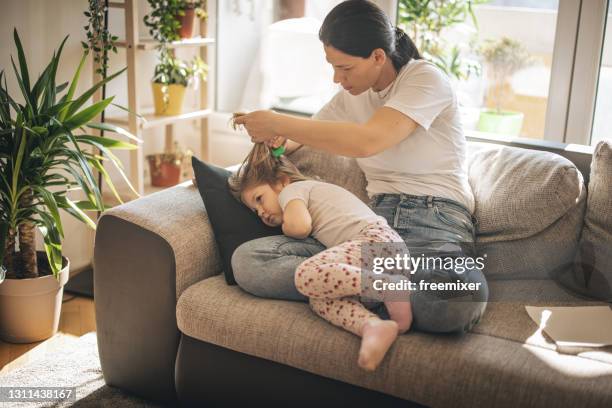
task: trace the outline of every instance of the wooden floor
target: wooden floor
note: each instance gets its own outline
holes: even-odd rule
[[[63,301],[58,332],[54,337],[41,342],[26,344],[17,344],[7,343],[0,341],[0,375],[4,374],[17,368],[21,367],[29,362],[44,358],[46,355],[53,354],[54,350],[61,348],[67,338],[74,337],[79,337],[89,332],[96,330],[95,317],[94,302],[92,298],[82,297],[67,293],[64,293]]]

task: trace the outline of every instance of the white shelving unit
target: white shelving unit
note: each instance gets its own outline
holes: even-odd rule
[[[142,195],[157,191],[164,188],[153,187],[144,179],[145,163],[143,131],[157,127],[165,127],[165,142],[166,150],[171,150],[173,143],[173,126],[181,121],[194,120],[200,120],[200,137],[201,147],[199,155],[203,160],[209,160],[208,116],[213,112],[209,106],[214,106],[209,89],[212,68],[209,64],[209,71],[207,81],[203,81],[199,90],[199,106],[197,110],[172,116],[158,116],[150,111],[141,110],[140,98],[142,94],[140,81],[137,77],[140,52],[153,52],[158,44],[155,40],[139,38],[138,29],[140,17],[137,0],[126,0],[122,2],[109,2],[109,8],[122,9],[124,13],[125,40],[116,42],[117,47],[125,48],[126,52],[128,109],[139,114],[142,118],[135,115],[112,116],[104,118],[106,122],[123,126],[131,133],[143,141],[139,149],[130,151],[130,165],[128,177],[136,190]],[[209,63],[207,47],[215,46],[215,38],[199,36],[172,42],[169,48],[195,47],[199,48],[199,56],[205,63]],[[209,0],[207,4],[208,19],[204,20],[195,19],[199,22],[199,33],[207,33],[207,28],[214,28],[215,24],[210,21],[215,16],[216,2]]]

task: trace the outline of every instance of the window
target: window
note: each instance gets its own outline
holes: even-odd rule
[[[442,2],[429,2],[429,15],[414,5],[423,3],[409,0],[399,0],[398,22],[413,39],[424,56],[445,70],[455,84],[462,115],[464,127],[467,132],[483,132],[509,136],[519,136],[540,139],[545,138],[546,115],[558,10],[558,0],[496,0],[474,6],[474,19],[467,10],[467,1],[455,2],[457,8],[465,7],[460,15],[464,21],[457,23],[454,15],[450,17],[451,6]],[[413,14],[420,14],[419,23],[413,23]],[[444,14],[449,12],[449,18],[445,19]],[[439,29],[430,30],[438,24]]]
[[[409,36],[416,40],[422,53],[440,65],[459,65],[459,74],[449,73],[456,88],[466,134],[486,137],[491,134],[510,138],[521,137],[587,145],[612,135],[606,130],[612,108],[612,24],[605,24],[610,18],[608,0],[473,0],[476,23],[467,12],[461,22],[447,26],[427,38],[444,41],[447,53],[441,57],[428,52],[418,40],[420,32],[403,20],[406,4],[416,5],[427,3],[415,0],[375,0],[393,20],[404,25]],[[217,110],[224,112],[274,108],[311,114],[317,111],[338,89],[333,83],[331,69],[325,60],[323,49],[318,39],[318,29],[325,16],[341,0],[237,0],[229,2],[220,2],[219,13],[217,60]],[[453,2],[431,1],[430,5],[452,6],[467,0]],[[495,58],[495,50],[507,52],[503,58]],[[495,115],[498,110],[516,114]],[[484,43],[489,46],[488,61],[485,52]]]
[[[612,11],[608,8],[607,22],[605,28],[604,44],[601,57],[600,67],[594,118],[590,144],[594,145],[604,139],[612,139],[612,132],[610,129],[610,122],[612,119]]]

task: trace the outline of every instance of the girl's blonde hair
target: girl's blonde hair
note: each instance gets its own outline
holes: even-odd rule
[[[242,202],[241,198],[242,192],[249,188],[264,184],[274,185],[284,177],[288,178],[290,182],[303,181],[310,179],[302,174],[292,162],[283,155],[279,157],[274,157],[269,147],[263,143],[256,143],[241,165],[237,172],[228,179],[229,188],[231,193],[238,201]]]

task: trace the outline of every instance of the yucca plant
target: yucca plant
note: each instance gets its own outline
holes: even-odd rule
[[[71,82],[56,85],[56,75],[63,47],[68,37],[63,40],[47,66],[32,87],[24,52],[18,34],[14,29],[14,39],[17,51],[19,69],[11,57],[12,67],[17,80],[23,101],[18,101],[9,95],[4,70],[0,71],[0,270],[4,267],[8,278],[32,278],[38,276],[35,242],[36,227],[42,235],[46,254],[52,274],[57,278],[62,268],[62,241],[64,234],[60,214],[60,208],[95,229],[96,224],[84,211],[104,211],[107,207],[103,202],[99,187],[93,176],[95,169],[101,173],[117,199],[122,201],[102,163],[109,160],[115,165],[130,188],[134,190],[124,173],[122,165],[111,149],[136,149],[137,145],[109,138],[87,134],[86,128],[116,132],[140,143],[140,141],[123,129],[109,124],[90,122],[112,102],[113,96],[85,107],[96,90],[122,73],[122,70],[95,84],[80,96],[75,97],[76,88],[87,54],[83,56]],[[66,194],[72,190],[83,190],[86,200],[74,201]],[[83,149],[89,146],[94,147],[93,152]],[[18,239],[19,251],[14,250]],[[98,155],[96,149],[104,154]]]

